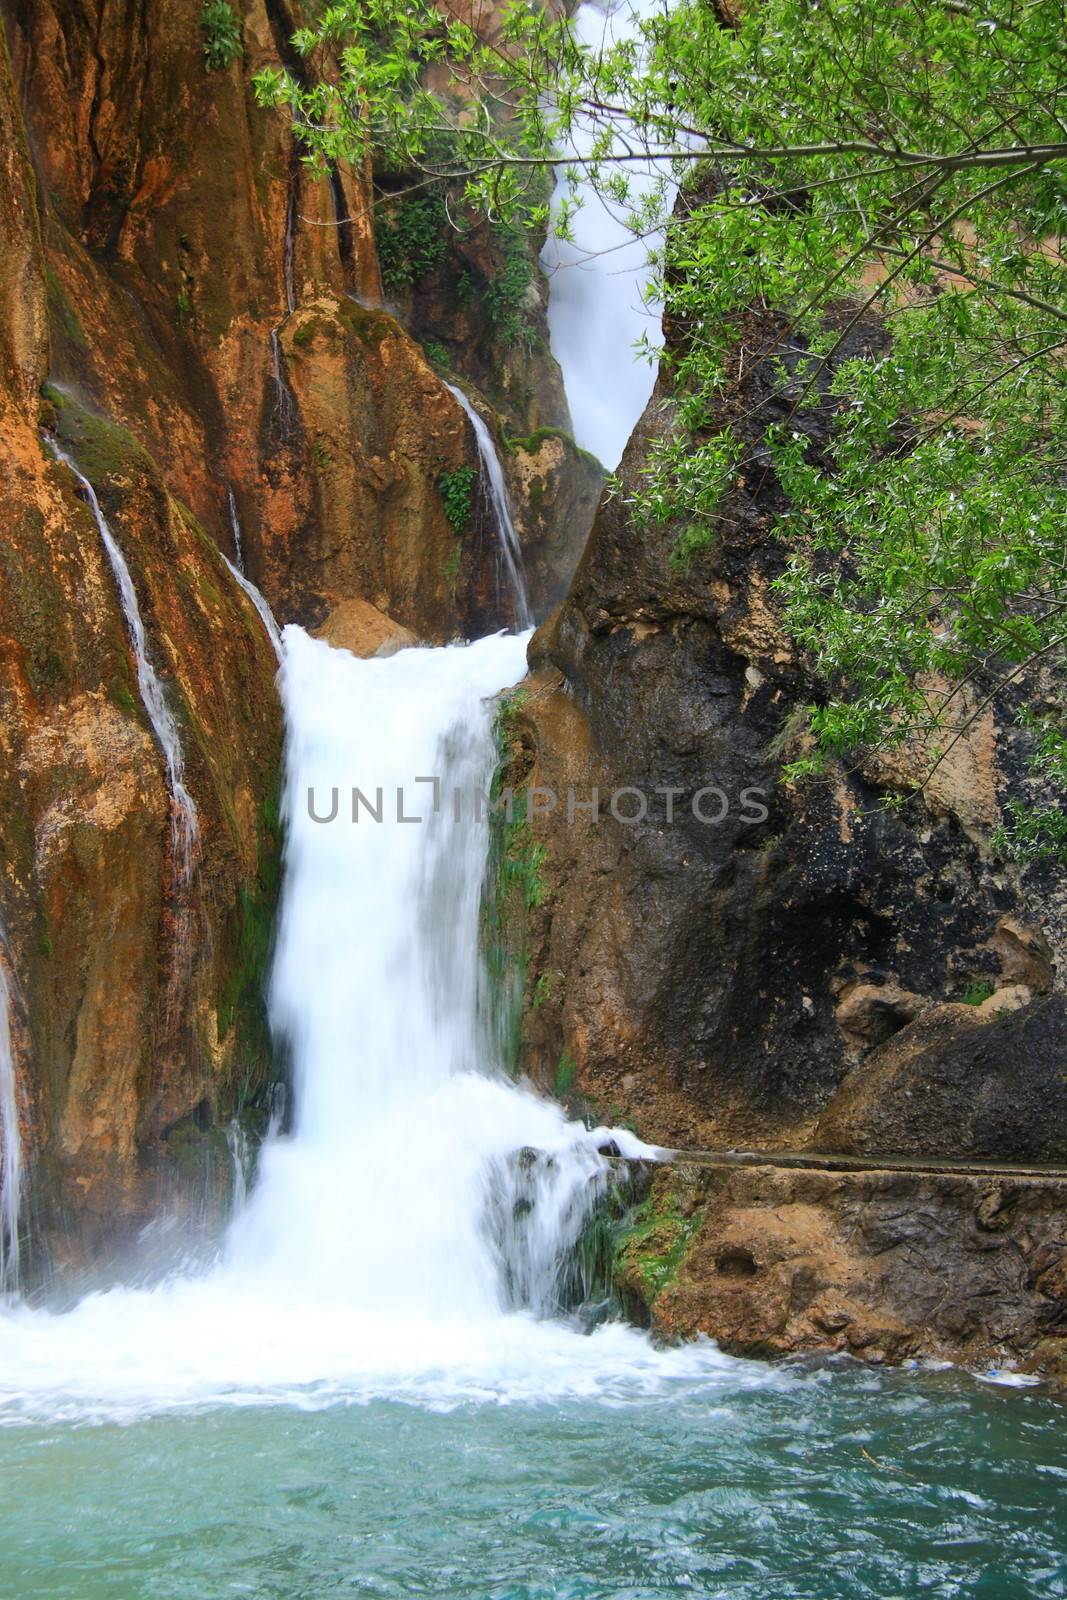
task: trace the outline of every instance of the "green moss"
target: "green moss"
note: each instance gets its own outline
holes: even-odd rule
[[[592,470],[603,476],[607,476],[607,472],[600,461],[590,452],[577,444],[572,435],[561,428],[543,427],[526,436],[511,436],[506,441],[507,448],[511,451],[534,455],[538,454],[544,443],[554,439],[560,441]]]
[[[462,544],[457,540],[442,565],[442,572],[450,597],[454,601],[456,596],[462,557]]]
[[[534,1011],[539,1011],[543,1005],[552,999],[555,988],[555,980],[558,974],[549,972],[545,972],[539,976],[534,987],[533,995],[531,1004]]]
[[[54,943],[50,935],[46,932],[41,936],[38,946],[40,954],[47,959],[51,957],[54,953]]]
[[[137,715],[137,703],[129,687],[124,682],[114,681],[109,687],[109,693],[113,703],[126,713],[133,715]]]
[[[712,545],[716,536],[714,527],[709,524],[690,523],[684,528],[677,538],[670,555],[670,565],[672,569],[683,573],[687,572],[693,560],[698,554]]]
[[[279,796],[276,791],[262,801],[258,867],[256,878],[239,886],[237,902],[231,913],[227,933],[228,955],[224,965],[225,976],[216,1006],[219,1039],[224,1040],[236,1024],[257,1058],[269,1059],[270,1050],[264,996],[273,938],[274,922],[281,875],[281,831],[279,819]]]
[[[395,320],[386,313],[369,310],[350,298],[346,297],[341,300],[337,315],[344,328],[368,348],[397,333],[398,325]]]
[[[562,1099],[573,1087],[577,1077],[577,1064],[575,1058],[567,1051],[563,1051],[557,1066],[554,1082],[554,1092],[557,1098]]]
[[[132,468],[142,471],[151,469],[151,459],[128,430],[89,411],[66,392],[52,385],[47,385],[43,393],[55,408],[57,438],[84,474],[98,491],[110,478],[128,473]]]
[[[617,1234],[614,1251],[614,1276],[620,1285],[636,1292],[648,1310],[661,1293],[674,1283],[703,1221],[705,1206],[686,1212],[678,1186],[670,1179],[655,1183],[651,1194],[632,1212],[625,1225]]]
[[[518,1070],[521,1041],[521,1029],[528,965],[528,926],[530,914],[546,901],[548,890],[543,870],[548,852],[535,836],[527,814],[526,795],[520,790],[515,793],[510,811],[501,803],[512,759],[518,719],[529,692],[520,688],[499,699],[495,732],[499,760],[490,787],[489,861],[482,907],[482,938],[491,985],[491,1005],[497,1037],[509,1071]]]
[[[993,982],[984,980],[975,982],[969,985],[962,996],[962,1003],[969,1006],[976,1007],[982,1004],[994,994],[995,986]]]
[[[69,345],[80,351],[88,348],[88,342],[83,328],[57,274],[51,266],[45,266],[45,279],[49,321],[53,332]]]

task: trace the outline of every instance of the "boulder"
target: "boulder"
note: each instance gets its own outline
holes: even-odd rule
[[[1039,1163],[1067,1161],[1067,998],[1053,995],[983,1019],[983,1008],[947,1005],[925,1014],[872,1053],[845,1080],[816,1126],[811,1145],[819,1151],[904,1157],[951,1157]]]

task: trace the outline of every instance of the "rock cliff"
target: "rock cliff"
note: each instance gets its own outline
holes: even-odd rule
[[[261,1113],[274,1074],[261,1003],[281,848],[277,811],[281,732],[273,647],[222,553],[261,587],[277,615],[349,639],[353,606],[378,619],[381,636],[445,640],[502,622],[496,534],[479,482],[478,444],[432,348],[433,283],[383,298],[373,174],[340,170],[319,182],[303,167],[285,114],[256,106],[251,78],[262,65],[295,62],[289,42],[301,12],[285,0],[253,0],[240,7],[240,49],[226,65],[206,62],[200,0],[144,8],[119,0],[3,0],[0,333],[5,512],[0,534],[0,801],[0,916],[5,964],[14,976],[14,1039],[28,1181],[27,1218],[41,1275],[49,1257],[92,1261],[162,1209],[192,1214],[231,1181],[222,1128],[235,1113]],[[522,435],[537,472],[512,471],[515,495],[567,508],[565,539],[523,504],[515,507],[553,601],[561,595],[592,515],[599,479],[566,437],[547,454],[529,430],[568,422],[535,287],[522,313],[528,329],[496,381],[492,329],[457,313],[448,363],[479,394],[498,440]],[[141,699],[127,619],[95,519],[74,474],[50,455],[41,431],[50,431],[89,481],[128,566],[153,665],[177,729],[200,828],[192,874],[183,882],[172,850],[167,765]],[[471,258],[491,299],[497,258]]]
[[[604,1123],[628,1122],[647,1140],[674,1148],[838,1151],[901,1159],[925,1156],[1067,1162],[1067,1104],[1063,1101],[1065,908],[1061,875],[1046,862],[1020,869],[994,851],[991,830],[1005,799],[1024,791],[1026,758],[1010,709],[984,712],[923,792],[898,803],[923,775],[922,751],[906,750],[794,786],[782,778],[783,763],[801,752],[801,712],[819,688],[779,621],[773,587],[785,555],[772,530],[784,500],[758,450],[762,432],[786,407],[756,369],[729,385],[708,433],[733,425],[748,434],[756,463],[727,491],[713,535],[682,561],[678,526],[637,519],[632,495],[654,442],[677,425],[670,383],[662,379],[621,463],[621,488],[604,499],[565,602],[532,639],[528,682],[505,703],[499,787],[512,786],[531,815],[500,842],[523,889],[503,896],[496,942],[521,994],[517,1059],[541,1084]],[[965,1278],[976,1243],[961,1239],[980,1193],[934,1180],[774,1177],[731,1179],[716,1199],[686,1200],[701,1229],[672,1233],[660,1255],[687,1273],[677,1316],[656,1298],[652,1318],[665,1332],[706,1332],[739,1348],[841,1347],[844,1334],[789,1308],[785,1268],[776,1275],[772,1318],[764,1265],[826,1255],[850,1238],[848,1271],[822,1260],[820,1288],[856,1294],[865,1327],[881,1305],[898,1331],[867,1341],[900,1354],[953,1344],[909,1298],[903,1270],[915,1226],[879,1243],[878,1215],[919,1216],[931,1235],[928,1272]],[[761,1239],[786,1203],[813,1221],[807,1244],[778,1242],[752,1269],[753,1281],[722,1295],[709,1263],[752,1230]],[[1019,1324],[1007,1344],[1024,1353],[1067,1316],[1060,1265],[1040,1306],[1020,1290]],[[1041,1195],[1040,1277],[1063,1253],[1059,1189]],[[974,1304],[961,1323],[956,1353],[999,1342],[992,1312],[984,1324]],[[820,450],[827,440],[829,405],[817,397],[794,422]],[[854,1236],[854,1217],[870,1206],[870,1238]],[[893,1249],[880,1279],[872,1256]],[[851,340],[882,338],[879,329],[857,329]]]

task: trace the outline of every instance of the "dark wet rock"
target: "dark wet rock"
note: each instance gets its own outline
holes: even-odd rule
[[[967,1007],[944,1007],[910,1026],[856,1067],[831,1101],[812,1136],[813,1147],[822,1151],[930,1157],[986,1158],[1010,1162],[1067,1162],[1067,999],[1053,994],[986,1022],[966,1018]]]

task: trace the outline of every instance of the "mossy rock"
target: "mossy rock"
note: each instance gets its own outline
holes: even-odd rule
[[[624,1298],[646,1314],[651,1314],[655,1302],[663,1292],[675,1284],[704,1217],[704,1207],[687,1210],[684,1195],[669,1175],[657,1176],[651,1193],[633,1212],[616,1237],[614,1261],[615,1280]]]
[[[112,478],[126,476],[132,472],[147,473],[153,471],[151,458],[130,432],[120,425],[96,416],[64,390],[52,385],[45,385],[44,397],[55,407],[56,433],[60,444],[76,463],[82,473],[98,491]]]
[[[533,456],[537,455],[545,443],[551,440],[558,440],[588,466],[603,476],[608,476],[607,471],[597,457],[583,447],[579,446],[572,435],[564,429],[552,427],[543,427],[526,436],[512,436],[506,439],[507,448],[513,453],[522,453]]]

